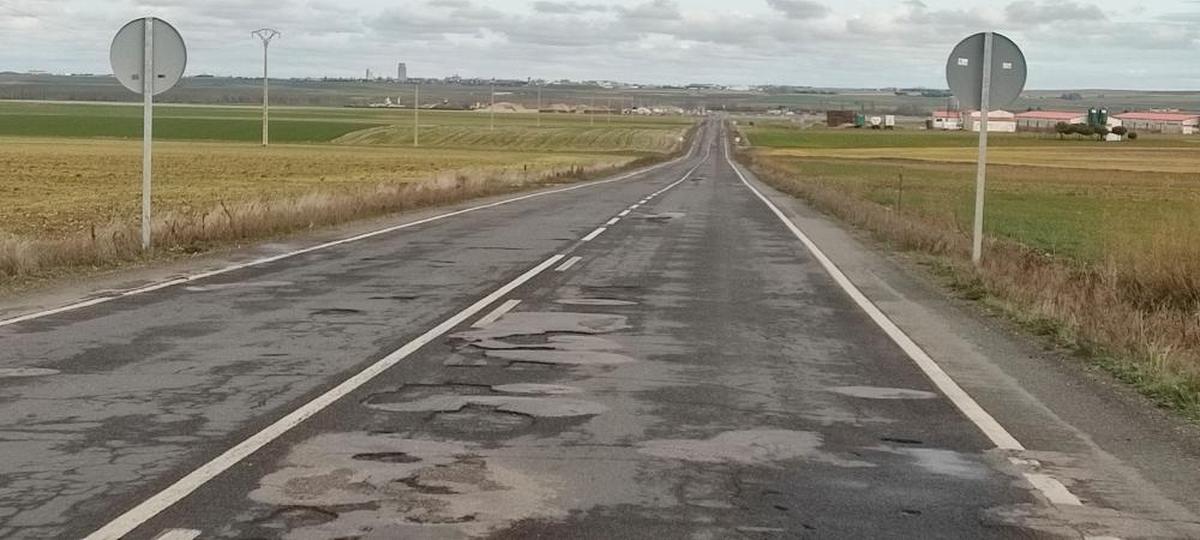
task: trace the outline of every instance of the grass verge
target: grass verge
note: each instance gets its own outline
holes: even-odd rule
[[[977,269],[969,261],[969,238],[958,220],[935,215],[897,212],[887,205],[865,198],[846,184],[806,173],[792,162],[786,163],[742,150],[737,157],[763,181],[851,225],[864,230],[898,250],[922,255],[922,259],[962,297],[980,302],[1006,316],[1032,332],[1076,351],[1084,359],[1137,389],[1160,406],[1178,412],[1193,421],[1200,421],[1200,244],[1183,230],[1161,229],[1149,236],[1118,243],[1101,258],[1088,260],[1057,256],[1009,239],[987,238],[985,264]]]

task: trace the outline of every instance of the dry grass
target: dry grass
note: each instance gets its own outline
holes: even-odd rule
[[[1038,146],[997,146],[988,150],[989,163],[996,165],[1008,165],[1082,169],[1097,171],[1122,171],[1180,173],[1194,173],[1200,170],[1200,148],[1176,147],[1158,147],[1135,143],[1099,143],[1082,142],[1072,145]],[[957,147],[882,147],[878,148],[785,148],[761,150],[763,156],[840,158],[853,159],[897,159],[952,163],[976,163],[978,149]]]
[[[239,242],[404,210],[454,202],[543,184],[577,180],[638,164],[633,157],[586,166],[575,166],[554,170],[543,170],[533,177],[523,171],[449,172],[421,181],[401,183],[383,183],[341,192],[312,192],[294,197],[253,199],[216,205],[202,210],[175,211],[161,214],[154,220],[153,228],[157,252],[193,253],[203,251],[216,244]],[[114,222],[106,226],[51,238],[31,238],[9,237],[0,239],[0,278],[19,279],[39,276],[69,268],[105,268],[148,257],[140,250],[140,229],[134,224]]]
[[[1161,227],[1148,237],[1141,230],[1111,235],[1105,257],[1097,262],[1054,256],[1011,240],[988,238],[984,265],[976,270],[969,261],[969,238],[954,221],[916,213],[901,214],[883,204],[868,200],[844,185],[796,174],[794,169],[767,158],[744,152],[741,157],[763,180],[893,244],[898,249],[930,255],[931,264],[967,297],[984,301],[1037,332],[1088,354],[1096,363],[1131,384],[1163,406],[1179,410],[1191,418],[1200,419],[1200,242],[1194,233],[1198,224],[1189,218],[1180,218],[1173,226]]]

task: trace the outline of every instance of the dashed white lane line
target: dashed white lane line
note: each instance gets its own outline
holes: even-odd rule
[[[615,217],[606,222],[606,226],[611,226],[615,225],[620,221],[620,217]]]
[[[726,160],[745,186],[749,189],[766,205],[805,246],[827,272],[852,299],[917,365],[944,395],[1001,450],[1025,450],[1024,446],[1013,436],[948,375],[930,356],[892,321],[868,298],[848,278],[791,219],[748,181],[746,177],[732,160],[726,147]],[[1048,475],[1040,473],[1024,473],[1025,478],[1053,504],[1078,506],[1083,503],[1059,481]]]
[[[86,537],[85,540],[118,540],[167,508],[181,500],[212,479],[306,420],[362,386],[415,352],[459,325],[561,261],[565,256],[556,254],[473,304],[442,322],[360,372],[278,420],[269,426],[191,472],[162,491],[152,496]]]
[[[605,232],[608,229],[605,227],[600,227],[590,233],[581,240],[583,242],[589,242],[593,240]]]
[[[168,529],[153,538],[153,540],[194,540],[202,534],[203,531],[191,529]]]
[[[110,302],[118,299],[147,293],[244,269],[264,265],[309,253],[347,244],[481,210],[503,206],[522,201],[621,181],[653,171],[692,157],[692,151],[687,156],[627,173],[613,178],[556,189],[523,195],[433,216],[426,218],[300,249],[183,277],[124,291],[117,294],[75,302],[67,305],[17,316],[0,320],[0,327],[7,326]]]
[[[471,326],[474,328],[485,328],[495,322],[520,304],[521,300],[512,299],[505,302],[481,318]]]
[[[628,216],[631,212],[633,210],[625,210],[618,214],[618,217],[624,217]]]
[[[1023,450],[1023,446],[998,422],[953,380],[931,357],[864,295],[836,265],[832,262],[808,236],[804,233],[774,204],[748,181],[726,152],[726,160],[745,186],[752,191],[805,246],[834,280],[869,317],[905,352],[942,392],[1000,449]]]
[[[582,257],[578,256],[574,256],[569,259],[564,263],[557,268],[555,272],[565,272],[569,270],[582,260]]]
[[[1061,506],[1081,506],[1084,504],[1073,494],[1058,480],[1048,475],[1040,473],[1024,473],[1024,477],[1037,489],[1053,504]]]

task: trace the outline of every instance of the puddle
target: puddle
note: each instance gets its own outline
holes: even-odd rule
[[[986,480],[988,476],[988,468],[973,459],[968,455],[950,450],[929,448],[903,448],[881,447],[872,450],[910,457],[916,466],[931,474],[967,480]]]
[[[279,281],[257,281],[253,282],[242,282],[218,284],[199,286],[189,286],[184,288],[185,291],[194,292],[210,292],[234,289],[273,288],[293,286],[295,282]]]
[[[47,376],[59,374],[59,370],[44,368],[22,367],[24,368],[0,368],[0,378],[22,378]]]
[[[351,455],[351,459],[359,461],[371,461],[385,463],[413,463],[420,462],[421,459],[403,452],[377,452],[375,453],[366,453]]]
[[[524,383],[501,385],[492,387],[495,391],[513,394],[561,395],[565,395],[581,393],[581,389],[574,387],[564,385],[546,384]]]
[[[439,413],[429,420],[428,425],[435,429],[457,433],[472,433],[476,434],[485,433],[504,433],[527,428],[533,424],[533,418],[522,414],[494,409],[475,407],[468,407],[456,411]]]
[[[599,298],[564,298],[555,300],[556,303],[564,305],[591,306],[633,306],[638,304],[636,302],[615,299]]]
[[[639,453],[656,457],[704,463],[734,463],[750,465],[765,465],[784,460],[801,459],[823,462],[844,467],[873,467],[874,465],[866,462],[842,459],[822,451],[823,437],[815,432],[764,429],[726,432],[706,440],[680,439],[652,440],[640,444]]]
[[[900,388],[893,388],[858,386],[835,387],[829,391],[839,394],[862,399],[889,400],[920,399],[935,399],[939,396],[932,392]]]

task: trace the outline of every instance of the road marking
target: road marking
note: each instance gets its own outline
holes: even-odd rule
[[[630,214],[631,212],[631,210],[625,210],[618,214],[618,217],[624,217]]]
[[[582,257],[578,256],[574,256],[569,259],[563,264],[556,269],[557,272],[564,272],[568,270],[574,266],[582,260]]]
[[[522,300],[508,300],[480,319],[471,326],[474,328],[483,328],[489,326],[520,304]]]
[[[625,180],[674,164],[692,157],[694,150],[684,157],[624,174],[613,178],[557,189],[528,194],[433,216],[415,221],[388,227],[342,239],[323,243],[294,251],[262,258],[217,269],[128,290],[112,295],[85,300],[54,308],[0,320],[0,328],[53,315],[77,310],[132,296],[139,295],[244,269],[280,261],[309,253],[343,245],[477,211],[506,205],[535,198],[583,189]]]
[[[168,529],[153,538],[153,540],[193,540],[201,535],[203,531],[191,529]]]
[[[641,206],[640,204],[634,204],[629,207],[630,210],[635,210]]]
[[[611,219],[606,223],[606,226],[612,226],[616,224],[620,221],[620,217],[615,217]]]
[[[726,151],[726,160],[745,186],[751,190],[785,225],[805,246],[834,280],[852,299],[917,365],[938,388],[970,420],[1000,449],[1013,450],[1024,450],[1023,446],[946,373],[931,357],[892,321],[852,283],[846,275],[828,258],[810,238],[804,233],[775,205],[748,181]]]
[[[590,233],[581,240],[583,242],[589,242],[593,240],[600,235],[604,233],[608,229],[605,227],[600,227]]]
[[[1040,473],[1025,473],[1024,477],[1048,499],[1051,503],[1061,506],[1081,506],[1084,504],[1073,494],[1058,480],[1048,475]]]
[[[161,512],[181,500],[212,479],[306,420],[362,386],[424,346],[440,337],[562,260],[565,256],[556,254],[465,309],[459,312],[353,376],[193,471],[162,491],[152,496],[86,537],[85,540],[118,540]]]

